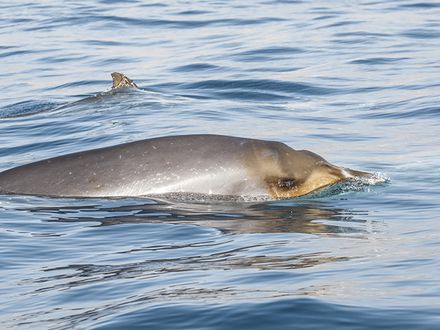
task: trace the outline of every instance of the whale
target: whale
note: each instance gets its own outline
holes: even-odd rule
[[[151,138],[107,147],[68,154],[27,164],[0,172],[0,193],[57,197],[151,197],[172,194],[195,194],[220,196],[253,197],[276,199],[288,199],[306,195],[340,182],[365,177],[372,177],[371,173],[355,170],[334,165],[315,153],[305,150],[296,150],[281,142],[222,135],[204,134],[194,134]]]
[[[112,83],[111,90],[115,90],[125,88],[130,88],[139,89],[138,85],[131,79],[122,73],[116,72],[112,72],[111,75],[112,79]]]

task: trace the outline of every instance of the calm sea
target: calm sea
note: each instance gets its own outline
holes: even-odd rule
[[[335,164],[380,173],[388,183],[289,200],[256,203],[161,201],[144,198],[106,199],[57,199],[17,196],[0,196],[0,319],[2,328],[43,329],[381,329],[440,329],[440,2],[433,0],[409,1],[217,1],[25,1],[0,2],[0,170],[54,156],[141,139],[175,134],[214,133],[283,141],[294,148],[312,150]],[[124,72],[143,89],[106,95],[100,94],[111,86],[110,72]]]

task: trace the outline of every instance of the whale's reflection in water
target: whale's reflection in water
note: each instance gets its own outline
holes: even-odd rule
[[[373,224],[371,220],[364,220],[369,212],[360,210],[352,210],[333,206],[332,201],[309,200],[293,201],[280,201],[249,203],[225,202],[196,203],[176,202],[149,199],[126,201],[118,204],[118,200],[101,201],[93,205],[93,200],[82,200],[76,201],[72,204],[47,207],[43,206],[28,209],[32,212],[43,213],[50,212],[50,221],[70,222],[75,221],[89,221],[98,222],[100,226],[109,226],[118,224],[139,223],[155,223],[188,224],[215,228],[225,233],[294,233],[317,234],[359,234],[368,233]]]
[[[66,253],[73,253],[70,257],[47,265],[40,272],[28,275],[22,283],[32,287],[23,295],[46,294],[68,290],[75,292],[88,292],[89,288],[108,282],[107,286],[117,287],[122,282],[133,286],[132,296],[106,305],[95,306],[92,310],[83,308],[67,317],[72,322],[93,313],[97,315],[114,313],[133,305],[202,299],[209,302],[254,299],[323,295],[338,292],[342,273],[330,274],[327,269],[339,269],[336,265],[364,257],[365,250],[355,248],[360,245],[367,246],[371,230],[380,231],[380,224],[369,219],[368,212],[336,207],[337,201],[312,199],[253,203],[189,203],[142,199],[32,199],[29,207],[21,209],[52,225],[51,229],[60,231],[60,244],[69,246]],[[33,315],[24,315],[23,320],[27,322]],[[57,229],[57,223],[70,223]],[[204,278],[198,282],[187,278]],[[344,290],[349,290],[348,284],[344,282]],[[309,274],[322,274],[315,278]],[[334,278],[329,283],[328,276]],[[52,235],[51,240],[58,240]]]

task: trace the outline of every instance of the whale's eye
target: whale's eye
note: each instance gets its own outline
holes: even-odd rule
[[[291,189],[289,188],[294,188],[297,184],[296,180],[292,178],[282,178],[278,180],[278,185],[280,188]]]
[[[265,177],[265,181],[269,186],[270,187],[276,191],[281,191],[286,192],[290,190],[295,189],[300,185],[299,181],[295,179],[290,177],[286,178],[281,178],[273,176]]]

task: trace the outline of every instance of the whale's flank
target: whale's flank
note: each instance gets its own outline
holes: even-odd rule
[[[191,193],[213,195],[244,196],[266,196],[270,198],[289,198],[301,196],[322,188],[356,176],[369,176],[369,173],[344,169],[331,164],[321,157],[309,151],[295,150],[282,143],[270,141],[218,135],[185,135],[149,139],[98,149],[80,152],[44,160],[14,168],[0,173],[0,191],[10,194],[38,195],[60,197],[105,197],[150,196],[171,193]]]

